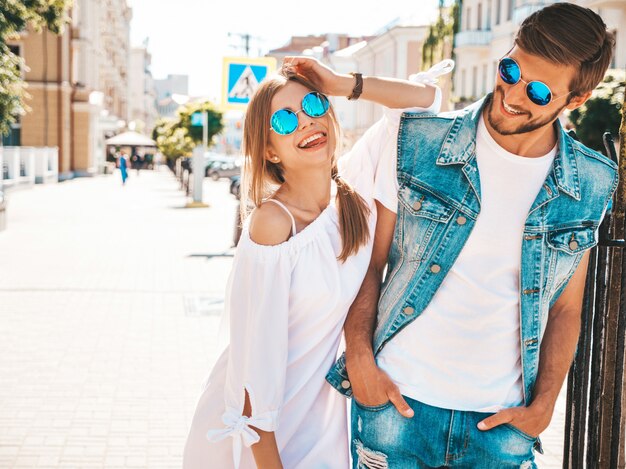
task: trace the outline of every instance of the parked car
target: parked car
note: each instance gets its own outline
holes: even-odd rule
[[[211,151],[204,153],[205,167],[205,176],[209,177],[209,172],[212,167],[218,164],[225,163],[230,163],[234,161],[234,157]]]
[[[235,176],[241,174],[241,167],[242,163],[241,159],[234,159],[227,162],[215,162],[209,167],[207,169],[206,175],[215,181],[219,180],[220,178],[229,177]]]
[[[231,194],[235,196],[238,200],[240,199],[240,195],[241,175],[237,175],[230,177],[230,188],[229,190]]]

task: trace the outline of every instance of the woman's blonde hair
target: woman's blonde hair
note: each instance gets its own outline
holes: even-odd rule
[[[241,222],[248,214],[247,206],[249,199],[257,207],[284,182],[284,173],[282,165],[267,160],[270,133],[271,103],[276,93],[290,81],[296,82],[313,91],[317,91],[314,85],[302,76],[283,71],[268,78],[260,84],[248,106],[244,124],[242,149],[245,158],[242,181],[241,202]],[[342,249],[338,259],[343,262],[350,256],[356,253],[360,247],[369,240],[368,220],[369,206],[338,173],[336,160],[337,144],[340,140],[340,129],[331,105],[328,112],[329,118],[335,132],[335,146],[333,150],[331,176],[337,186],[336,202],[338,209]]]

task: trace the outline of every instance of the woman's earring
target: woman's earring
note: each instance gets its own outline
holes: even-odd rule
[[[273,158],[272,156],[272,161],[275,163],[277,163],[281,160],[276,156],[274,156]]]

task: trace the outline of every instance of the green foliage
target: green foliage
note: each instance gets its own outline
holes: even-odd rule
[[[457,24],[460,1],[456,0],[451,7],[445,7],[445,0],[439,0],[439,14],[436,22],[429,27],[429,33],[423,44],[422,53],[422,68],[426,69],[433,65],[434,63],[444,59],[446,41],[451,44],[455,32],[458,28]]]
[[[153,132],[153,138],[156,142],[160,152],[171,160],[181,157],[190,156],[195,146],[202,143],[202,126],[191,126],[191,115],[195,112],[208,112],[208,140],[210,144],[213,137],[222,131],[223,125],[221,120],[222,114],[209,102],[202,103],[190,103],[180,108],[177,113],[177,117],[173,119],[162,119],[157,122]]]
[[[7,45],[7,40],[22,31],[30,24],[37,32],[45,28],[56,34],[62,33],[64,26],[69,20],[68,12],[72,4],[72,0],[0,0],[0,132],[5,134],[9,131],[11,123],[15,122],[16,117],[23,114],[25,110],[23,99],[25,95],[20,69],[25,65],[21,59],[13,54]]]
[[[607,130],[616,138],[618,134],[624,97],[625,84],[623,71],[610,70],[603,81],[594,91],[592,96],[583,106],[570,112],[569,118],[575,128],[578,137],[582,143],[595,150],[605,153],[602,136]]]
[[[222,120],[222,113],[216,110],[212,103],[208,102],[200,103],[190,103],[180,108],[178,112],[179,120],[182,126],[187,129],[188,134],[195,144],[202,144],[202,126],[191,126],[191,115],[196,112],[208,112],[208,141],[210,142],[213,137],[221,132],[223,128]]]

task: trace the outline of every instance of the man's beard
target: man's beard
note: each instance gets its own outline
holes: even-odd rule
[[[560,108],[551,115],[541,120],[535,119],[531,119],[521,124],[516,128],[510,129],[506,129],[493,119],[492,114],[494,103],[496,99],[503,99],[504,92],[501,86],[497,86],[495,91],[489,100],[487,111],[487,118],[490,125],[495,131],[501,135],[516,135],[531,132],[550,124],[556,119],[565,107],[566,105]]]

